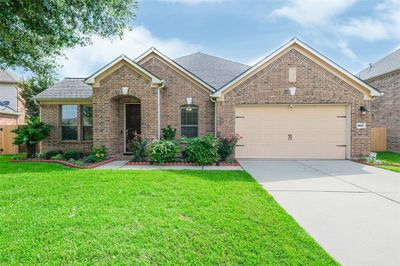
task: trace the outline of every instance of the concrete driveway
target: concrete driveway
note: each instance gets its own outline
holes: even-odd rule
[[[287,212],[329,253],[339,262],[344,265],[400,265],[400,174],[389,171],[344,160],[317,160],[295,161],[255,160],[240,160],[241,165],[266,189]]]

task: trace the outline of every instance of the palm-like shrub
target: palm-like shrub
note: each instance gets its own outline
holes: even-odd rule
[[[52,127],[51,125],[44,123],[40,121],[39,117],[34,117],[27,120],[27,124],[21,126],[13,131],[16,135],[13,143],[16,145],[26,144],[27,150],[27,158],[34,158],[36,154],[36,145],[41,141],[46,139],[50,135],[50,131]]]

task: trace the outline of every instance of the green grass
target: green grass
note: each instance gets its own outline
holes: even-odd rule
[[[2,156],[0,162],[0,264],[52,264],[138,264],[142,265],[167,264],[196,264],[288,265],[336,265],[335,261],[246,173],[241,171],[136,171],[80,170],[70,169],[57,164],[35,163],[13,163],[8,161],[9,157]]]
[[[400,164],[400,153],[392,152],[379,152],[377,155],[377,159],[382,161],[383,163],[388,164]],[[396,172],[400,172],[400,167],[398,166],[378,166],[378,167]]]

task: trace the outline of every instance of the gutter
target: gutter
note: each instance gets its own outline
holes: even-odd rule
[[[212,103],[213,101],[214,105],[214,136],[216,139],[217,135],[217,101],[214,99],[212,95],[210,95],[210,99]]]
[[[165,83],[164,80],[161,80],[161,84],[157,89],[157,139],[160,140],[161,136],[161,119],[160,104],[161,98],[160,91],[165,87]]]

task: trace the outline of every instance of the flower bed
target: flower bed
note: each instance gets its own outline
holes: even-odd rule
[[[188,162],[179,162],[165,163],[155,164],[157,163],[143,162],[135,162],[131,161],[126,164],[128,165],[157,165],[174,166],[179,165],[194,166],[198,166],[198,165]],[[210,165],[212,166],[241,166],[239,162],[235,161],[236,162],[222,162],[215,164]]]
[[[353,159],[350,161],[352,161],[363,164],[371,166],[393,166],[400,167],[400,164],[396,164],[384,163],[372,163],[361,160]]]
[[[61,160],[55,160],[35,159],[27,159],[13,160],[13,162],[37,162],[54,163],[58,163],[72,168],[85,169],[92,169],[105,164],[111,162],[115,160],[114,158],[111,158],[97,163],[86,165],[80,165],[72,163],[67,161]]]

